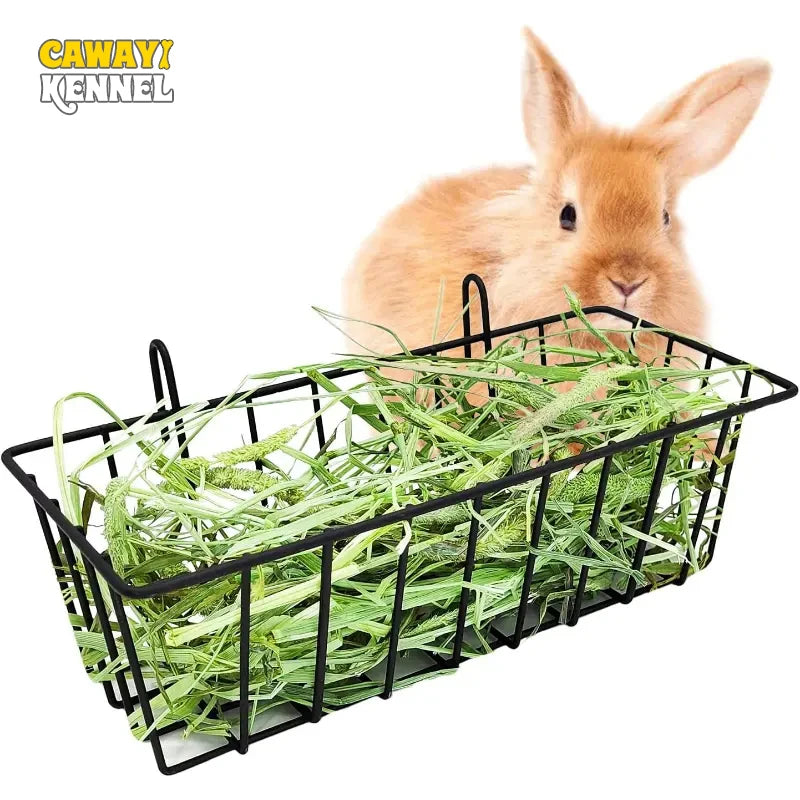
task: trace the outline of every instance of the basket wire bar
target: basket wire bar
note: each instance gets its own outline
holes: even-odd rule
[[[641,532],[645,537],[649,534],[655,514],[670,450],[674,437],[666,437],[661,444],[658,459],[649,495],[644,519],[641,528]],[[637,571],[641,568],[646,548],[646,541],[643,537],[638,541],[632,564],[632,570]],[[625,594],[621,602],[627,604],[632,601],[636,590],[635,580],[630,576]]]
[[[51,562],[55,571],[60,593],[65,597],[68,590],[68,585],[63,578],[64,572],[64,566],[55,543],[48,516],[43,508],[38,502],[34,501],[36,512],[43,532]],[[75,609],[74,603],[71,599],[67,599],[65,603],[68,613],[74,615],[77,613]],[[28,473],[27,477],[33,485],[36,485],[36,476]]]
[[[77,598],[81,614],[75,616],[82,616],[84,621],[83,625],[73,625],[73,630],[78,631],[91,629],[93,622],[93,618],[89,601],[78,567],[72,544],[63,530],[59,529],[59,537],[66,562],[66,567],[70,574]],[[108,681],[103,681],[102,686],[108,701],[112,706],[116,702],[111,685]],[[97,665],[97,671],[103,671],[106,666],[105,660],[100,660]],[[87,666],[87,672],[93,672],[91,668]]]
[[[712,535],[709,544],[708,556],[709,560],[713,559],[717,541],[717,536],[719,529],[726,499],[731,475],[735,460],[734,456],[738,445],[743,418],[741,414],[736,420],[730,446],[730,459],[725,467],[717,509],[717,515],[712,527]],[[741,398],[746,397],[749,391],[752,376],[748,371],[744,378],[741,393]]]
[[[513,639],[509,644],[515,650],[521,642],[536,560],[536,551],[538,547],[550,482],[550,475],[542,477],[531,533],[531,547],[527,556],[520,601],[516,618]]]
[[[588,535],[590,541],[595,539],[605,498],[608,480],[614,459],[608,455],[603,462],[592,514]],[[572,605],[572,610],[567,621],[568,625],[575,626],[579,620],[589,569],[588,565],[583,565],[581,570],[578,583]],[[584,557],[588,558],[592,554],[591,546],[587,543],[584,549]]]
[[[480,515],[482,507],[483,495],[478,495],[472,502],[471,517],[465,563],[463,573],[463,586],[460,597],[455,636],[453,644],[452,654],[449,662],[454,668],[460,664],[469,599],[471,591],[468,585],[472,578],[474,568]]]
[[[664,364],[668,364],[678,343],[704,354],[707,370],[715,360],[744,370],[740,401],[695,420],[672,421],[665,428],[606,445],[451,494],[348,525],[328,528],[307,538],[143,585],[132,585],[113,570],[107,556],[90,543],[82,526],[71,524],[58,505],[17,462],[17,457],[53,447],[51,436],[12,447],[2,454],[3,463],[32,496],[59,588],[75,629],[101,632],[109,658],[94,665],[99,673],[116,664],[121,665],[101,681],[109,703],[131,715],[139,707],[159,771],[172,775],[233,750],[245,754],[252,743],[326,716],[325,696],[335,544],[376,528],[402,522],[409,534],[417,516],[465,502],[471,511],[455,630],[449,655],[428,652],[429,663],[402,677],[409,680],[437,671],[454,669],[469,658],[463,652],[484,498],[502,490],[539,481],[538,496],[531,524],[518,604],[510,614],[512,633],[503,633],[493,621],[487,626],[489,648],[518,647],[524,637],[555,627],[563,620],[544,603],[536,623],[526,624],[551,478],[556,474],[603,459],[584,555],[588,557],[598,527],[615,454],[635,448],[655,447],[658,454],[631,568],[640,571],[647,548],[646,539],[655,518],[670,450],[678,434],[717,423],[721,426],[687,547],[696,548],[712,492],[718,491],[716,511],[708,536],[704,567],[713,557],[744,413],[796,396],[798,387],[786,380],[682,335],[668,331],[620,310],[599,306],[584,309],[585,313],[607,313],[630,324],[633,330],[650,329],[666,341]],[[167,763],[161,738],[186,726],[182,721],[158,728],[151,701],[161,692],[146,687],[143,665],[127,616],[126,604],[239,574],[238,699],[219,705],[219,712],[238,714],[237,736],[229,734],[221,745],[175,763]],[[251,728],[258,701],[250,698],[250,661],[252,568],[298,554],[322,550],[313,682],[310,704],[287,701],[297,716],[252,732]],[[541,364],[546,367],[545,334],[548,325],[574,318],[573,311],[494,330],[490,328],[488,294],[480,276],[468,275],[462,284],[463,337],[412,351],[421,356],[459,348],[470,358],[473,344],[481,343],[487,352],[497,338],[533,330],[539,335]],[[409,555],[408,543],[398,554],[384,674],[377,695],[387,700],[395,690]],[[147,417],[149,423],[173,417],[182,410],[170,354],[162,340],[153,340],[148,353],[156,401],[170,405]],[[575,625],[583,616],[618,603],[625,604],[654,587],[628,579],[624,593],[609,589],[589,603],[585,598],[590,567],[582,565],[564,623]],[[271,384],[238,396],[245,404],[250,441],[259,441],[254,399],[306,387],[310,388],[319,448],[327,444],[317,382],[306,376]],[[109,422],[64,434],[64,444],[97,437],[108,447],[120,425]],[[754,374],[773,383],[779,391],[746,401]],[[189,455],[181,419],[172,420],[161,435],[175,435],[182,457]],[[470,332],[470,288],[477,290],[482,328],[476,335]],[[334,369],[323,373],[328,380],[359,373],[358,369]],[[685,559],[677,576],[669,582],[681,585],[690,573],[690,562]],[[109,475],[115,479],[119,471],[112,452],[106,458]],[[442,403],[445,386],[435,388],[435,403]],[[204,408],[216,408],[225,398],[210,399]],[[124,421],[125,426],[141,420],[135,417]],[[715,482],[723,462],[722,481]],[[122,653],[115,632],[115,624],[121,638]],[[720,462],[727,445],[728,458]],[[57,544],[51,523],[59,533]]]
[[[537,326],[538,335],[540,346],[540,362],[541,366],[547,366],[547,359],[546,348],[544,347],[545,341],[545,337],[544,324],[540,322]]]
[[[251,616],[250,612],[251,590],[251,569],[246,569],[241,572],[240,595],[240,626],[239,647],[240,651],[239,674],[239,686],[240,690],[239,705],[239,726],[238,749],[241,754],[245,754],[249,746],[249,680],[250,628]]]
[[[323,544],[322,555],[319,610],[316,646],[316,657],[311,722],[318,722],[323,714],[323,709],[325,678],[332,583],[333,541],[328,541]]]
[[[114,455],[110,454],[106,459],[111,479],[118,477],[118,472]],[[109,446],[111,441],[108,432],[104,432],[101,436],[104,445]]]
[[[112,589],[111,596],[115,615],[122,637],[127,657],[145,723],[149,731],[154,727],[154,719],[140,664],[126,614],[122,597]],[[167,769],[159,734],[156,730],[151,732],[148,737],[151,744],[158,767],[162,772]]]
[[[665,350],[664,365],[668,367],[671,362],[672,355],[675,341],[673,337],[669,337]]]
[[[383,691],[380,695],[385,699],[389,699],[393,693],[397,654],[399,641],[399,636],[408,560],[408,547],[405,547],[399,557],[398,563],[389,642],[389,648],[387,657],[386,672]]]
[[[705,515],[711,493],[713,489],[719,462],[722,456],[730,424],[730,419],[726,419],[723,423],[714,453],[714,457],[709,468],[708,479],[709,486],[702,494],[699,507],[691,535],[691,550],[694,551]],[[691,563],[687,560],[683,564],[679,576],[675,581],[676,585],[682,585],[688,576]]]
[[[250,437],[251,443],[257,442],[259,438],[258,433],[257,423],[255,415],[255,411],[252,403],[247,403],[246,408],[246,412],[248,424],[248,429]],[[261,464],[256,460],[255,465],[256,469],[261,469]]]
[[[310,385],[312,397],[312,405],[315,416],[315,425],[317,434],[318,444],[321,450],[325,445],[326,439],[323,420],[322,421],[321,406],[318,394],[318,386],[316,382],[312,381]]]
[[[95,604],[97,615],[106,646],[108,650],[111,661],[115,661],[119,655],[110,621],[97,576],[96,572],[90,563],[85,562],[84,567]],[[125,709],[126,714],[130,715],[133,711],[133,705],[123,670],[115,675],[115,680],[121,701],[117,704],[116,697],[111,704]]]
[[[74,552],[70,541],[63,530],[59,529],[59,537],[65,557],[67,568],[71,576],[73,585],[76,593],[81,614],[84,620],[83,627],[88,630],[91,628],[93,619],[84,586],[78,572]],[[82,626],[73,626],[76,630],[80,630]]]

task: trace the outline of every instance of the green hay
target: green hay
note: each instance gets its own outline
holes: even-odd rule
[[[253,376],[215,409],[196,404],[157,423],[140,422],[75,468],[66,468],[61,437],[64,400],[56,407],[56,454],[64,508],[76,524],[100,515],[114,569],[136,586],[304,539],[332,527],[363,521],[569,455],[568,446],[587,449],[663,428],[669,422],[721,410],[729,405],[717,392],[720,382],[740,379],[747,366],[702,370],[684,359],[668,367],[640,363],[633,354],[598,344],[598,352],[516,336],[500,343],[481,358],[349,356],[333,363]],[[692,456],[720,426],[707,426],[677,436],[669,453],[660,504],[649,535],[640,532],[660,442],[615,455],[597,534],[588,535],[601,463],[596,460],[576,475],[559,472],[552,477],[529,600],[537,604],[540,620],[549,608],[563,614],[575,591],[576,573],[588,566],[587,599],[608,588],[624,591],[631,577],[640,586],[672,582],[687,559],[695,570],[705,565],[716,508],[708,508],[696,546],[689,543],[699,497],[708,484],[709,461]],[[375,670],[386,660],[399,552],[409,552],[398,653],[420,650],[448,655],[455,634],[468,532],[475,513],[470,504],[460,504],[337,542],[334,552],[325,703],[329,710],[380,693],[384,684]],[[152,703],[157,727],[185,721],[186,732],[225,736],[239,724],[226,718],[222,707],[239,698],[239,574],[149,600],[125,601],[144,677],[156,680],[161,690]],[[250,697],[253,715],[287,701],[312,705],[321,561],[318,549],[253,568],[251,575]],[[539,480],[486,495],[481,512],[467,621],[479,644],[463,646],[468,657],[485,651],[489,624],[517,611],[540,484]],[[326,416],[340,409],[343,420],[321,450],[308,452],[315,433],[316,413],[256,443],[213,455],[181,459],[175,442],[177,419],[189,443],[220,415],[287,401],[279,395],[253,399],[252,392],[281,378],[306,375],[320,386],[318,399]],[[124,655],[111,660],[96,620],[91,630],[75,633],[86,665],[107,664],[90,676],[105,681],[128,665]],[[109,456],[135,452],[135,464],[125,475],[102,486],[90,485],[88,471]],[[365,375],[351,389],[322,375],[324,369],[362,369]],[[542,348],[569,362],[545,367],[538,363]],[[649,545],[640,571],[630,567],[641,539]],[[137,738],[148,733],[138,708],[129,719]],[[488,382],[498,393],[475,406],[475,395]],[[295,461],[285,472],[267,459],[282,453]],[[356,419],[367,423],[373,431],[360,438],[352,434]],[[384,368],[409,369],[406,380],[386,378]],[[160,433],[166,425],[174,426],[166,443]],[[96,397],[80,394],[113,415]],[[309,395],[293,400],[306,410]],[[108,596],[92,600],[112,608]],[[607,332],[591,331],[607,343]]]

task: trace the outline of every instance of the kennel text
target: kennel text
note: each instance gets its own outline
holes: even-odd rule
[[[39,63],[49,71],[40,74],[41,88],[40,102],[53,103],[60,112],[74,115],[79,103],[170,103],[174,101],[174,90],[165,86],[165,71],[170,69],[170,53],[174,41],[166,39],[108,40],[65,40],[49,39],[42,43],[38,51]],[[103,72],[93,70],[113,70]]]

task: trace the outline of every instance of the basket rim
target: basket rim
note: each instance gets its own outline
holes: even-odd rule
[[[490,481],[482,482],[471,488],[343,526],[331,526],[312,536],[165,579],[134,586],[116,572],[107,557],[91,544],[81,526],[73,524],[63,513],[55,500],[49,499],[36,482],[16,461],[19,456],[53,447],[53,436],[14,445],[4,450],[0,460],[32,497],[35,503],[71,541],[118,595],[134,599],[143,599],[173,592],[221,578],[275,560],[318,548],[327,543],[339,541],[376,528],[411,520],[417,516],[434,511],[600,459],[631,448],[644,445],[790,399],[798,394],[798,387],[791,381],[720,351],[703,342],[667,329],[619,309],[603,305],[583,307],[583,314],[607,314],[630,323],[633,331],[646,328],[732,366],[750,367],[750,372],[779,387],[781,391],[745,402],[731,402],[726,408],[701,417],[667,425],[660,429],[586,451],[574,456]],[[435,344],[409,351],[414,355],[427,355],[521,332],[578,316],[572,310]],[[310,385],[313,381],[307,376],[278,382],[251,392],[241,392],[226,399],[252,399]],[[113,421],[64,433],[63,440],[67,443],[122,430],[119,424]],[[146,416],[148,424],[166,418],[191,404],[182,405]],[[338,368],[322,372],[326,377],[336,378],[358,373],[363,370]],[[207,400],[204,408],[216,407],[227,398],[223,396]],[[123,419],[125,427],[142,420],[143,415]]]

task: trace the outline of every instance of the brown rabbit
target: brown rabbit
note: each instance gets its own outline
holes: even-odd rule
[[[561,312],[566,306],[562,286],[569,285],[586,305],[610,305],[694,336],[704,336],[705,308],[682,246],[680,226],[673,212],[677,196],[686,179],[712,168],[730,151],[757,109],[770,77],[770,65],[760,60],[742,60],[706,74],[646,116],[632,131],[605,128],[592,119],[566,73],[534,33],[525,28],[522,110],[526,135],[535,158],[535,166],[497,167],[433,181],[389,215],[365,244],[344,283],[346,316],[379,323],[394,331],[409,348],[431,343],[442,280],[445,284],[438,341],[461,314],[461,279],[470,272],[480,274],[488,286],[493,328]],[[372,326],[350,325],[350,333],[361,345],[380,352],[396,352],[399,346],[389,336]]]

